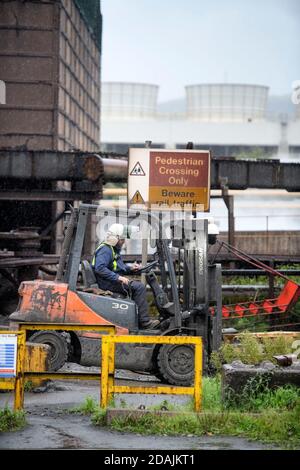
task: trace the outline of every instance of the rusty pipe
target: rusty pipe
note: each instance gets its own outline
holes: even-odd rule
[[[105,182],[127,182],[128,172],[128,161],[124,159],[102,158],[104,181]]]

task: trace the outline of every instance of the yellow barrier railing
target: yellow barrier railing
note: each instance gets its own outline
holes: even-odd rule
[[[196,412],[200,411],[202,395],[202,340],[200,337],[180,336],[139,336],[132,335],[128,336],[108,336],[102,338],[102,358],[101,381],[101,407],[106,408],[114,393],[133,393],[156,394],[186,394],[194,396],[194,407]],[[115,361],[115,343],[166,344],[190,344],[195,346],[195,359],[194,363],[195,367],[194,382],[194,386],[187,387],[177,386],[151,386],[147,387],[123,386],[118,386],[114,384]]]
[[[28,380],[40,377],[46,380],[53,380],[57,379],[66,380],[74,380],[78,379],[85,380],[100,380],[100,373],[79,373],[43,372],[24,372],[25,356],[26,331],[54,330],[57,331],[87,331],[103,332],[107,334],[107,336],[115,334],[115,325],[94,325],[46,323],[27,323],[25,324],[19,324],[19,331],[0,331],[0,335],[5,334],[18,335],[18,344],[16,370],[16,377],[2,379],[0,376],[0,390],[14,390],[15,395],[14,404],[14,410],[22,409],[24,405],[24,382],[26,378]]]
[[[15,394],[14,399],[14,410],[22,409],[24,405],[24,383],[25,379],[29,380],[38,377],[50,380],[73,380],[77,379],[86,380],[99,380],[100,374],[94,373],[29,372],[24,372],[25,357],[26,331],[48,330],[63,331],[87,331],[104,332],[107,334],[102,337],[102,350],[100,400],[100,404],[102,408],[106,408],[114,393],[133,393],[156,394],[186,394],[194,396],[194,401],[195,411],[200,411],[202,395],[202,339],[198,337],[182,336],[139,336],[135,335],[121,336],[115,336],[115,325],[96,325],[32,323],[19,324],[20,331],[0,331],[0,335],[2,334],[17,335],[17,349],[16,376],[12,378],[0,378],[0,390],[14,390]],[[115,343],[164,344],[190,344],[195,346],[195,363],[194,386],[189,387],[164,385],[160,386],[137,387],[125,386],[118,386],[114,384],[115,360]]]

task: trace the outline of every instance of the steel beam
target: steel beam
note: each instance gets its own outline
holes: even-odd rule
[[[102,159],[99,155],[81,152],[36,151],[21,150],[0,150],[0,178],[29,180],[66,181],[78,181],[87,180],[93,182],[101,181],[103,176],[103,166]]]
[[[233,158],[225,158],[221,157],[212,159],[211,174],[211,189],[220,189],[220,182],[223,178],[227,178],[227,185],[229,189],[245,189],[250,188],[273,189],[284,189],[295,192],[300,190],[300,163],[284,163],[279,160],[237,160]]]
[[[88,181],[93,183],[112,182],[127,182],[127,176],[128,158],[126,154],[114,154],[102,152],[98,153],[43,151],[16,150],[0,150],[0,178],[12,179],[56,181]],[[274,189],[285,189],[291,192],[300,191],[300,163],[284,163],[279,160],[239,160],[229,157],[212,158],[211,167],[211,189],[221,189],[221,183],[226,177],[228,189],[236,189],[241,190],[249,188]]]
[[[0,200],[20,201],[69,201],[71,202],[75,200],[81,201],[90,200],[101,199],[101,192],[82,192],[70,190],[71,191],[53,191],[47,190],[31,191],[11,191],[13,190],[1,191],[0,189]]]

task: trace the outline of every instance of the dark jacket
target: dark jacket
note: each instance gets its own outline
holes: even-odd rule
[[[125,275],[131,272],[131,268],[125,264],[120,253],[120,249],[114,246],[112,251],[110,246],[106,245],[102,245],[96,252],[95,257],[95,261],[94,270],[98,284],[100,288],[109,290],[110,286],[118,281],[119,275]],[[114,249],[116,256],[116,269],[114,269],[113,264],[114,258],[113,253]]]

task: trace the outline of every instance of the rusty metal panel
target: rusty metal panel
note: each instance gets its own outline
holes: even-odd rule
[[[285,189],[288,191],[300,191],[300,163],[286,163],[279,160],[237,160],[233,158],[227,158],[220,157],[212,159],[211,172],[211,189],[219,189],[221,180],[225,178],[225,183],[227,179],[227,185],[229,189],[243,189],[250,188],[273,189]]]
[[[25,179],[44,179],[50,181],[60,180],[79,181],[88,180],[95,183],[98,190],[101,186],[103,171],[103,165],[101,157],[92,154],[88,155],[78,152],[66,152],[66,153],[47,151],[42,151],[36,152],[16,150],[17,151],[8,151],[0,150],[0,177],[5,178],[16,179],[20,178]],[[90,185],[91,190],[95,189]]]
[[[26,342],[25,362],[24,367],[24,372],[42,372],[50,370],[50,363],[51,349],[49,345]]]

